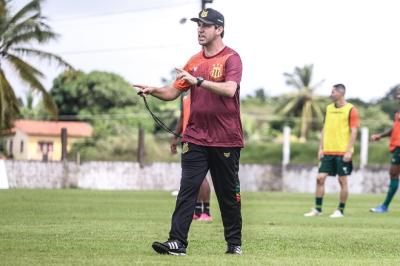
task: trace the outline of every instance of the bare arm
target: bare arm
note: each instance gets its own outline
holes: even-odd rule
[[[384,132],[379,134],[375,134],[371,136],[371,140],[374,141],[379,141],[381,138],[390,136],[392,132],[392,128],[390,128],[390,129]]]
[[[169,101],[175,100],[181,93],[181,91],[175,88],[171,85],[166,86],[162,87],[152,87],[144,85],[135,85],[133,86],[137,87],[141,89],[140,94],[145,95],[151,95],[162,100]]]
[[[351,128],[350,139],[347,147],[346,152],[343,157],[343,160],[346,161],[350,161],[352,158],[353,153],[354,149],[354,145],[356,141],[357,136],[358,128],[354,127],[356,128]]]
[[[321,132],[321,136],[320,141],[318,155],[318,160],[320,160],[323,156],[323,139],[324,133],[323,135],[324,129],[322,128]]]
[[[207,80],[204,80],[201,85],[201,87],[218,95],[224,96],[227,97],[232,97],[235,95],[238,85],[237,83],[233,81],[219,82],[215,82]],[[197,83],[197,79],[189,73],[186,71],[182,69],[176,68],[178,72],[177,79],[182,79],[192,85],[196,85]]]
[[[205,80],[204,80],[201,85],[204,89],[208,90],[218,95],[219,95],[227,97],[233,97],[235,94],[238,86],[236,82],[232,81],[220,82],[216,82]]]

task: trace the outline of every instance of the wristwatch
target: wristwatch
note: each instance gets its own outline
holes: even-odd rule
[[[197,77],[197,79],[196,77],[197,81],[196,85],[198,86],[202,86],[201,85],[204,80],[204,78],[202,77]]]

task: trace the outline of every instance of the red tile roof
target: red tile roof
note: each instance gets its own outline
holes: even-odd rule
[[[15,126],[12,130],[13,134],[17,129],[29,135],[54,136],[60,136],[62,127],[67,129],[67,135],[70,137],[89,137],[93,134],[93,130],[90,124],[83,122],[47,121],[23,120],[15,120]]]

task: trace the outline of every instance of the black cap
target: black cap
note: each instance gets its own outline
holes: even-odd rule
[[[199,17],[197,18],[191,18],[192,21],[197,22],[203,22],[204,24],[215,25],[221,26],[224,27],[224,16],[219,12],[211,8],[208,8],[201,11],[200,10]]]

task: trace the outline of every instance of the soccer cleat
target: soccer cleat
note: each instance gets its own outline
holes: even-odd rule
[[[371,208],[370,211],[374,213],[384,213],[388,212],[388,207],[382,204],[374,208]]]
[[[202,213],[198,219],[198,221],[211,222],[213,221],[212,217],[209,215],[205,213]]]
[[[241,246],[237,246],[228,244],[227,249],[225,253],[227,254],[242,255],[242,253]]]
[[[176,240],[172,240],[161,243],[162,242],[153,242],[152,247],[157,253],[162,254],[166,254],[179,256],[186,255],[186,248],[180,241]]]
[[[193,218],[191,219],[196,220],[200,220],[198,219],[202,216],[201,215],[193,214]]]
[[[317,209],[313,208],[310,212],[304,214],[305,217],[314,217],[322,215],[322,212],[319,212]]]
[[[330,216],[330,218],[342,218],[344,217],[343,213],[339,210],[335,210]]]

